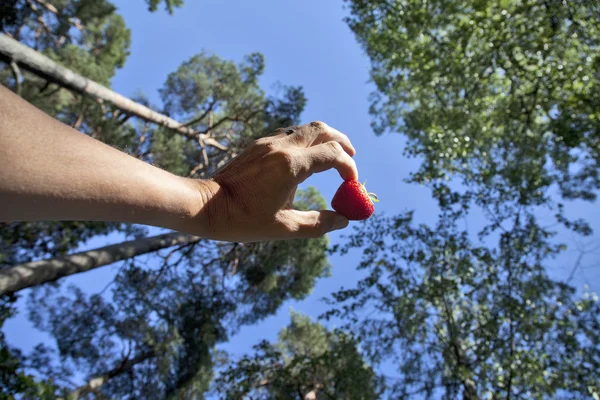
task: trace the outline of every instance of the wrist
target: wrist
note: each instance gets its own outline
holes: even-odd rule
[[[204,237],[209,237],[210,216],[211,203],[219,189],[218,183],[211,179],[193,179],[180,177],[182,183],[186,188],[186,194],[182,199],[182,203],[183,211],[181,215],[175,216],[173,223],[172,229]]]

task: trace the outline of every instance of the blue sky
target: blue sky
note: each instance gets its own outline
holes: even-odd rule
[[[356,159],[361,180],[368,179],[368,189],[376,193],[381,200],[376,206],[376,212],[393,215],[406,210],[414,209],[419,222],[436,222],[437,212],[428,190],[422,187],[404,184],[403,180],[419,164],[402,156],[403,139],[398,135],[375,136],[370,127],[369,104],[368,97],[373,88],[368,82],[369,61],[342,18],[346,15],[342,0],[263,0],[259,1],[235,0],[190,0],[172,16],[162,12],[152,14],[146,11],[143,0],[115,0],[132,33],[131,54],[125,66],[113,80],[113,89],[127,96],[143,91],[153,103],[160,104],[158,90],[173,71],[184,61],[203,50],[212,52],[223,58],[239,61],[248,53],[259,51],[265,55],[266,69],[261,82],[267,91],[275,82],[303,86],[309,101],[301,121],[321,120],[347,134],[357,150]],[[353,253],[343,258],[332,257],[333,276],[318,282],[312,295],[300,302],[289,302],[274,316],[257,325],[245,328],[223,348],[239,355],[263,338],[274,339],[279,329],[289,322],[289,307],[313,316],[319,315],[327,307],[318,300],[342,286],[351,287],[361,275],[355,270],[360,255]],[[6,324],[7,337],[10,343],[26,349],[41,340],[48,340],[47,336],[33,330],[22,313]],[[562,232],[561,236],[572,248],[549,266],[550,273],[557,278],[565,277],[578,254],[575,244],[581,242],[590,247],[600,244],[597,237],[581,241],[571,234]],[[600,287],[600,248],[595,254],[586,254],[581,264],[587,268],[576,273],[573,283],[579,290],[587,282],[591,289],[597,291]],[[100,291],[110,280],[116,270],[114,266],[67,279],[65,283],[75,283],[91,291]],[[330,171],[311,178],[307,183],[317,187],[326,199],[330,200],[341,181],[337,173]],[[594,204],[579,203],[568,206],[569,215],[584,217],[591,222],[596,231],[600,231],[600,210]],[[119,241],[119,236],[91,240],[84,248],[90,248]],[[332,243],[340,242],[341,232],[331,235]],[[474,216],[474,227],[479,218]]]

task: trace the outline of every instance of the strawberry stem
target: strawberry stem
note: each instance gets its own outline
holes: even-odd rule
[[[368,194],[370,198],[373,202],[379,202],[379,200],[376,194],[372,193],[373,192],[368,192]]]

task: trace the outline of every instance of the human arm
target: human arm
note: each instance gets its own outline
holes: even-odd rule
[[[141,161],[73,129],[52,118],[0,85],[0,221],[65,220],[115,221],[159,226],[213,239],[241,241],[317,236],[347,225],[348,220],[333,211],[303,212],[292,210],[290,206],[297,185],[313,173],[335,167],[344,179],[356,179],[356,166],[351,157],[355,152],[347,137],[321,122],[295,127],[294,134],[279,133],[271,137],[260,139],[210,179],[196,180],[179,177]]]

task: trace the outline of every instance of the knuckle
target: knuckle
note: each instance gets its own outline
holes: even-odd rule
[[[275,145],[274,141],[270,138],[269,137],[265,137],[256,140],[252,143],[252,147],[258,149],[263,149],[267,151],[267,152],[270,151],[275,150]]]
[[[286,128],[281,127],[274,129],[270,134],[270,136],[274,136],[282,133],[286,130],[284,129]]]
[[[294,158],[292,154],[288,151],[279,149],[271,153],[270,157],[272,161],[276,165],[279,170],[283,169],[285,171],[292,171],[294,164]]]
[[[309,125],[313,128],[322,130],[327,128],[328,126],[327,124],[321,121],[314,121],[309,123]]]
[[[260,147],[266,143],[267,142],[267,138],[261,138],[254,140],[251,145],[251,147]]]
[[[331,142],[327,142],[326,144],[331,152],[336,156],[342,153],[343,151],[341,144],[335,141],[329,141]]]
[[[266,150],[270,152],[274,152],[277,151],[278,147],[274,141],[273,140],[269,140],[264,143],[263,146]]]
[[[282,213],[281,214],[277,216],[277,222],[282,226],[285,231],[289,233],[296,234],[300,231],[301,226],[300,226],[299,222]]]
[[[318,238],[323,236],[329,231],[327,221],[320,217],[320,216],[317,212],[313,212],[310,216],[309,221],[307,221],[310,228],[305,231],[305,236],[311,238]]]

